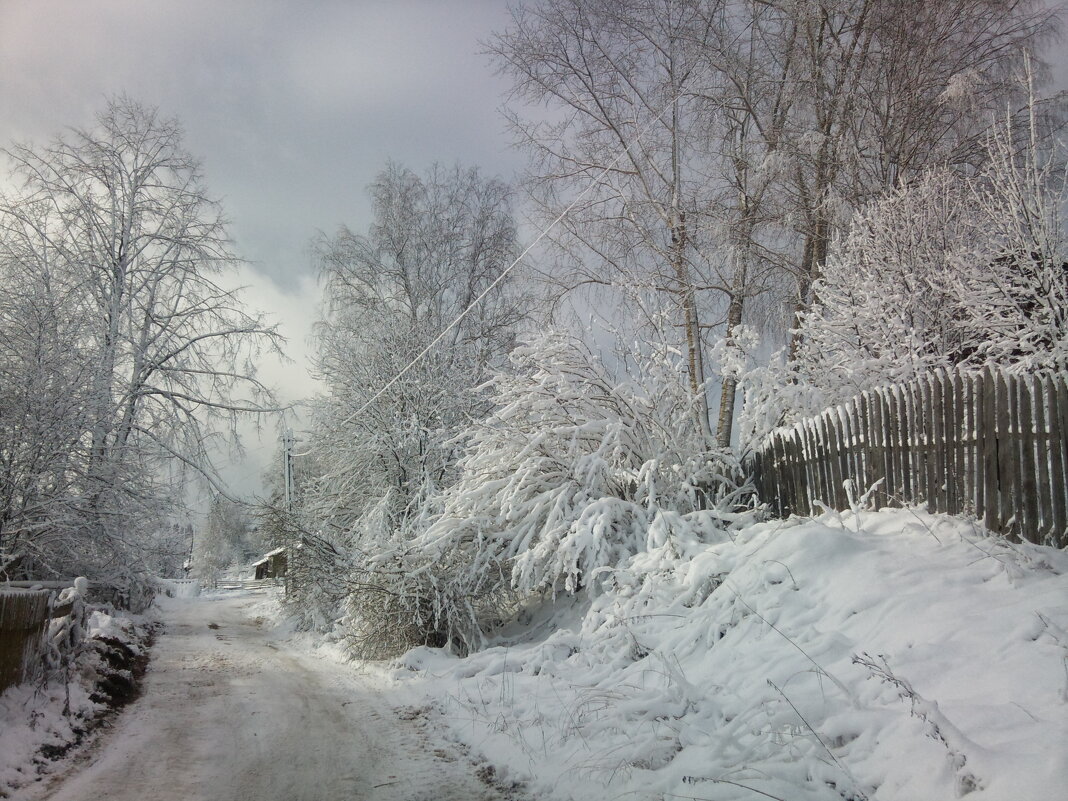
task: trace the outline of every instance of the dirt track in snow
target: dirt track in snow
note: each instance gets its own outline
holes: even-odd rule
[[[509,797],[478,779],[475,766],[447,742],[437,741],[427,721],[415,710],[395,709],[349,667],[305,653],[273,635],[254,609],[261,599],[248,594],[170,602],[164,615],[166,627],[155,646],[142,697],[120,715],[114,727],[67,770],[34,791],[32,798],[53,801],[243,801],[479,801]]]

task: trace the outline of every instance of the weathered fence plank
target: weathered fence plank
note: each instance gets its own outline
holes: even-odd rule
[[[38,661],[49,616],[49,600],[51,593],[47,590],[1,590],[0,595],[0,692],[9,687],[32,678],[33,669]]]
[[[894,451],[894,418],[891,397],[884,388],[879,388],[876,392],[876,397],[879,420],[879,435],[882,441],[884,470],[887,480],[883,490],[890,502],[902,492]]]
[[[983,462],[985,511],[984,524],[992,530],[997,524],[1004,508],[1000,505],[999,484],[999,467],[996,431],[997,427],[996,381],[992,372],[987,368],[984,372],[982,401],[983,407],[983,417],[978,431],[982,434],[983,446]]]
[[[1065,462],[1065,452],[1061,442],[1065,433],[1064,412],[1060,407],[1056,383],[1053,377],[1045,377],[1044,382],[1046,387],[1047,413],[1050,421],[1048,441],[1048,450],[1051,469],[1051,490],[1053,494],[1054,520],[1054,529],[1053,536],[1059,540],[1062,548],[1065,544],[1065,533],[1068,528],[1068,499],[1065,494],[1068,490],[1068,466]],[[1056,436],[1059,423],[1061,436]]]
[[[1036,480],[1039,509],[1039,534],[1043,537],[1052,535],[1055,530],[1053,510],[1052,489],[1050,481],[1049,444],[1046,422],[1048,418],[1045,412],[1045,396],[1041,378],[1036,375],[1031,378],[1031,386],[1033,402],[1037,476]]]
[[[1022,517],[1021,531],[1041,532],[1041,525],[1038,508],[1037,473],[1033,419],[1033,407],[1029,381],[1022,381],[1015,382],[1018,396],[1018,409],[1017,426],[1019,431],[1020,469],[1019,497]]]
[[[946,513],[948,507],[948,495],[949,473],[947,473],[947,457],[951,449],[940,446],[947,442],[945,411],[945,397],[946,373],[940,369],[929,381],[931,393],[931,424],[930,429],[932,437],[930,446],[933,456],[933,472],[932,477],[935,483],[935,507],[938,512]]]
[[[1008,432],[1010,424],[1010,410],[1008,386],[1004,374],[999,371],[995,376],[995,422],[992,433],[996,445],[999,519],[995,520],[995,524],[1012,531],[1016,524],[1016,512],[1014,504],[1012,480],[1014,468],[1012,448],[1007,438],[997,436],[997,432]]]

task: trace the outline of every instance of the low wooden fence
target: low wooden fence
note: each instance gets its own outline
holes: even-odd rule
[[[284,578],[265,578],[263,579],[221,579],[216,582],[215,590],[223,590],[262,589],[275,586],[284,586]]]
[[[978,372],[940,370],[907,383],[879,388],[769,435],[749,462],[759,497],[779,515],[816,513],[819,501],[839,510],[850,508],[846,480],[853,480],[857,495],[881,481],[875,497],[885,505],[925,504],[931,512],[974,513],[990,530],[1057,547],[1068,547],[1068,378],[1065,374],[1017,375],[991,368]]]

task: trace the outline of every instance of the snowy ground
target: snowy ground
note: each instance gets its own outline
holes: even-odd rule
[[[536,798],[637,801],[671,799],[821,801],[931,801],[965,796],[973,801],[1045,801],[1065,797],[1068,769],[1068,553],[988,537],[971,522],[899,510],[757,524],[718,544],[670,542],[601,577],[606,591],[582,608],[548,604],[533,615],[546,632],[462,658],[424,647],[408,652],[393,677],[430,698],[461,739],[494,762],[503,776],[527,781]]]
[[[155,646],[142,697],[122,714],[114,727],[62,774],[20,796],[29,800],[76,801],[101,797],[114,801],[198,801],[359,799],[363,801],[472,801],[509,797],[482,779],[460,746],[435,741],[426,710],[400,707],[352,668],[327,655],[306,653],[306,643],[271,627],[264,616],[272,604],[262,593],[245,592],[188,599],[163,599],[162,618],[167,626]]]
[[[361,801],[453,801],[518,797],[562,801],[753,801],[770,798],[785,801],[934,801],[965,796],[971,801],[1049,801],[1063,796],[1068,774],[1068,553],[991,538],[969,521],[899,510],[760,523],[717,543],[671,540],[598,577],[604,588],[592,601],[547,603],[532,611],[508,642],[461,659],[441,650],[416,648],[394,665],[345,663],[339,649],[275,625],[276,599],[250,592],[164,602],[168,627],[155,648],[144,694],[85,757],[25,799],[142,801],[353,799]]]

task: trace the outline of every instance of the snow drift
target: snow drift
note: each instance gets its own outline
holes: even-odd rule
[[[439,700],[459,736],[545,797],[584,799],[789,799],[793,801],[878,798],[886,801],[967,797],[980,801],[1052,798],[1068,780],[1068,553],[993,537],[972,522],[910,510],[889,510],[760,523],[713,544],[673,537],[600,576],[603,592],[586,601],[547,601],[539,613],[552,632],[536,641],[505,641],[461,660],[440,649],[417,648],[402,657],[396,677],[422,679],[421,687]]]

